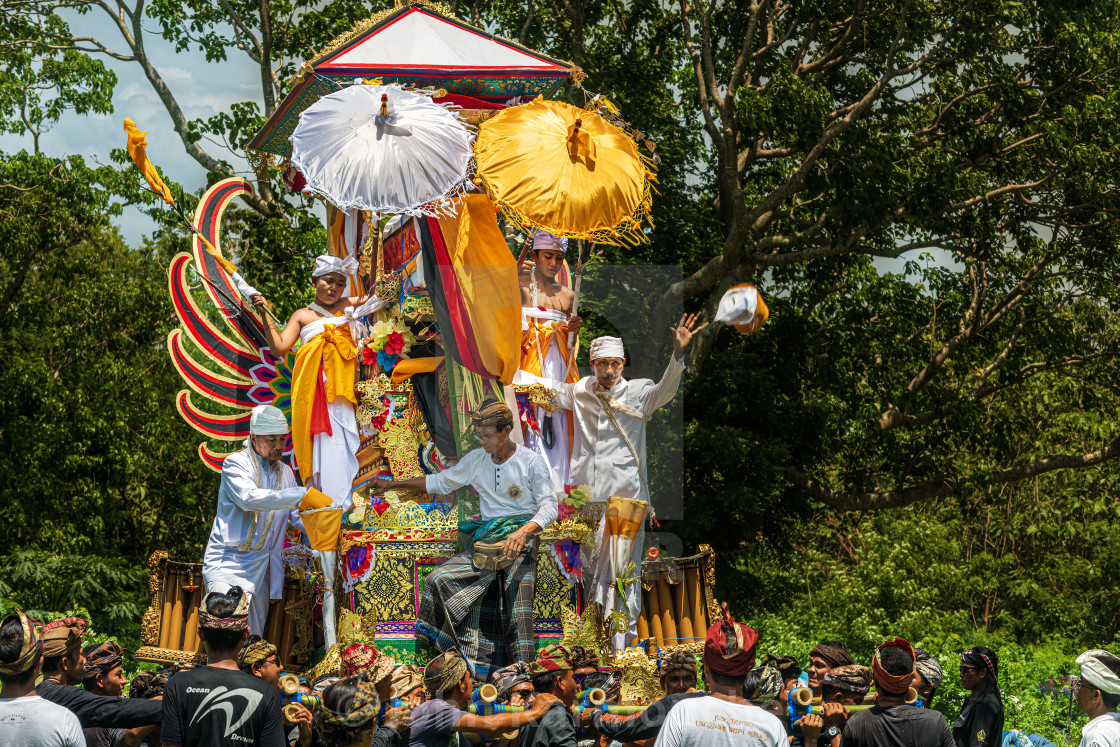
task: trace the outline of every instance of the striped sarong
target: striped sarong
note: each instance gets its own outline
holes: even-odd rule
[[[421,595],[416,632],[429,638],[441,652],[456,647],[471,666],[474,678],[486,682],[492,671],[517,661],[533,662],[536,651],[533,626],[533,609],[538,539],[528,542],[521,554],[510,566],[500,571],[478,571],[473,564],[473,541],[498,542],[528,522],[531,516],[486,527],[481,533],[477,525],[460,524],[460,544],[468,546],[466,550],[450,558],[426,577]]]

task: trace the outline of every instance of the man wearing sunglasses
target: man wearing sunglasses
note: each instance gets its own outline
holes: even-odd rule
[[[237,662],[239,669],[272,685],[280,690],[280,679],[283,669],[277,647],[256,635],[248,638],[238,653]],[[295,704],[298,713],[294,716],[287,734],[288,744],[298,744],[302,747],[307,747],[311,744],[312,736],[311,726],[313,718],[312,713],[301,705]]]
[[[497,703],[502,705],[523,706],[530,705],[535,692],[531,679],[530,665],[524,661],[519,661],[497,670],[492,675],[490,681],[498,690]]]
[[[1081,674],[1077,697],[1077,706],[1090,717],[1090,721],[1082,730],[1081,747],[1115,747],[1120,744],[1120,715],[1115,711],[1120,703],[1120,658],[1104,650],[1094,649],[1083,653],[1075,660],[1081,667]]]

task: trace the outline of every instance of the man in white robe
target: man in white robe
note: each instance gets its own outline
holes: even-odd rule
[[[684,316],[673,330],[673,355],[660,381],[622,378],[626,354],[621,338],[603,337],[593,340],[589,353],[593,375],[558,387],[556,405],[574,412],[576,436],[570,473],[571,485],[588,485],[593,502],[605,503],[612,499],[630,499],[621,516],[613,512],[614,528],[629,526],[624,537],[607,530],[609,510],[601,520],[593,549],[586,546],[581,550],[584,583],[589,599],[602,605],[605,615],[617,610],[629,618],[629,635],[617,632],[612,638],[617,650],[636,634],[636,621],[641,608],[640,571],[644,537],[644,519],[648,514],[649,489],[646,480],[646,425],[655,411],[669,403],[677,392],[684,369],[683,355],[696,331],[696,314]],[[635,564],[628,579],[622,580],[627,594],[619,595],[616,580],[625,575],[630,560]]]
[[[287,421],[282,411],[272,406],[262,405],[253,409],[250,421],[250,435],[245,449],[228,455],[224,461],[215,518],[203,558],[203,580],[207,592],[224,592],[233,586],[239,586],[250,595],[249,624],[251,632],[263,637],[270,599],[282,599],[284,578],[283,551],[285,531],[289,522],[303,531],[297,508],[309,489],[299,486],[290,467],[281,460],[288,431]]]

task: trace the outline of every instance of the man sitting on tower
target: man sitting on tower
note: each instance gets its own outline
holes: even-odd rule
[[[417,636],[427,638],[442,651],[458,649],[469,662],[478,680],[485,681],[493,670],[516,661],[534,660],[533,604],[536,576],[537,536],[558,517],[558,506],[547,462],[540,455],[509,440],[514,421],[510,409],[500,402],[488,401],[472,414],[473,433],[481,447],[466,454],[455,466],[436,474],[400,481],[375,479],[370,482],[374,494],[395,490],[444,495],[468,485],[479,493],[481,519],[459,522],[461,552],[444,562],[425,580],[416,628]],[[490,592],[496,582],[501,600],[493,603]]]

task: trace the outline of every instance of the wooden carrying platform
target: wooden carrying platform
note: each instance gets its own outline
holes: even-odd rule
[[[720,609],[714,595],[714,562],[712,549],[707,545],[701,545],[697,555],[680,558],[669,558],[642,562],[642,609],[637,622],[638,639],[644,643],[647,655],[653,658],[669,649],[680,648],[697,654],[703,651],[708,626],[720,617]]]
[[[135,654],[135,660],[167,664],[181,662],[203,664],[206,658],[202,642],[198,634],[198,611],[203,595],[202,564],[170,561],[165,551],[156,551],[149,558],[150,570],[149,589],[153,599],[142,620],[141,638],[143,645]],[[279,648],[281,662],[289,662],[296,639],[296,622],[286,608],[300,597],[299,581],[290,578],[285,581],[282,602],[271,604],[267,627],[267,639]]]

